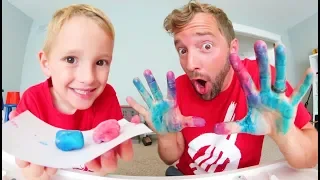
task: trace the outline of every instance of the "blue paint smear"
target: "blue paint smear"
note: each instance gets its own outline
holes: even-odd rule
[[[144,86],[138,78],[135,78],[133,81],[133,83],[143,99],[146,103],[149,106],[147,107],[151,107],[153,103],[153,100],[151,96],[145,88]]]
[[[56,134],[56,138],[55,143],[57,147],[58,148],[63,151],[70,151],[80,149],[84,147],[84,138],[82,132],[77,130],[59,130]]]
[[[45,142],[41,141],[39,143],[43,145],[49,145]]]
[[[280,90],[284,90],[286,87],[286,76],[285,72],[286,66],[286,56],[284,52],[284,46],[280,45],[279,44],[275,50],[275,56],[276,60],[275,62],[276,78],[275,83],[274,85],[276,89]]]
[[[252,119],[253,118],[259,118],[255,116],[256,117],[251,117],[252,113],[252,109],[250,108],[248,112],[246,117],[242,120],[241,121],[237,121],[238,124],[241,128],[241,132],[245,133],[254,134],[256,133],[256,125]]]
[[[168,118],[174,118],[172,117],[167,117],[171,115],[167,114],[172,107],[167,101],[160,101],[152,107],[151,110],[152,121],[154,126],[157,131],[162,132],[168,132],[167,126],[166,122],[170,119]]]

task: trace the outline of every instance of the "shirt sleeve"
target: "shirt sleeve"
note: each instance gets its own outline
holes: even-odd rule
[[[311,119],[311,116],[308,111],[305,107],[301,101],[299,104],[298,104],[296,117],[294,122],[295,126],[299,128],[300,129],[304,127]],[[286,87],[287,89],[285,93],[287,97],[290,97],[294,90],[288,81],[286,81]],[[272,83],[272,85],[275,81],[275,67],[271,65]]]
[[[37,104],[35,100],[35,97],[31,89],[27,89],[23,94],[20,100],[20,101],[17,106],[16,110],[17,114],[20,114],[27,110],[31,112],[32,114],[36,116],[38,115],[38,111]]]

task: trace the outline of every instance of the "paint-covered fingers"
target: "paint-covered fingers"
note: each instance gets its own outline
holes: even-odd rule
[[[141,115],[142,115],[144,119],[147,123],[150,129],[153,129],[151,130],[155,131],[150,115],[149,111],[144,108],[144,107],[139,104],[131,97],[127,97],[126,100],[129,105],[130,106],[135,110]]]
[[[219,123],[215,125],[214,129],[214,133],[221,135],[227,135],[235,133],[239,133],[241,132],[241,128],[239,124],[235,122],[222,122],[224,123]]]
[[[171,71],[170,70],[167,74],[167,98],[170,100],[175,100],[176,98],[176,89],[175,76],[173,72]]]
[[[131,97],[127,97],[126,100],[129,106],[130,106],[136,111],[143,116],[146,117],[149,113],[143,106],[139,104]]]
[[[189,116],[182,118],[181,122],[180,120],[182,129],[188,127],[203,127],[207,124],[206,123],[205,119],[204,119],[200,117],[192,116]]]
[[[276,76],[275,81],[273,86],[273,90],[277,93],[284,93],[286,89],[286,57],[285,48],[283,45],[279,44],[278,43],[275,47],[274,52],[275,50],[275,66]]]
[[[256,90],[256,87],[250,75],[247,70],[244,66],[240,59],[240,58],[237,54],[233,53],[234,54],[230,54],[229,59],[230,63],[239,79],[240,82],[245,93],[247,97],[249,97],[255,94]]]
[[[260,79],[261,91],[271,91],[271,78],[270,67],[268,57],[267,46],[265,42],[261,40],[257,40],[254,45],[254,49],[256,56],[256,57],[258,64],[260,76]]]
[[[306,71],[304,80],[302,82],[301,81],[299,85],[293,92],[290,99],[293,106],[295,106],[300,102],[303,97],[307,92],[312,83],[313,79],[313,75],[314,73],[311,68],[310,68]]]
[[[145,70],[144,72],[144,76],[147,82],[153,96],[156,102],[157,101],[163,100],[163,96],[161,91],[151,71],[152,70]]]
[[[134,78],[133,81],[133,83],[143,99],[146,103],[148,107],[151,107],[153,103],[153,99],[149,92],[146,89],[139,78]]]

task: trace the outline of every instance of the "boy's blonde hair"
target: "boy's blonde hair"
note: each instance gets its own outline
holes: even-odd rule
[[[50,53],[51,46],[55,38],[60,31],[65,22],[75,16],[84,16],[89,18],[93,20],[110,36],[113,41],[115,37],[115,33],[114,28],[109,18],[100,10],[92,6],[85,4],[74,4],[56,11],[52,18],[52,19],[48,25],[48,31],[43,50],[46,54]]]
[[[232,23],[228,18],[224,11],[221,9],[209,4],[204,4],[199,2],[195,0],[191,0],[188,4],[179,9],[174,10],[165,18],[164,23],[164,27],[167,32],[171,34],[173,34],[179,31],[189,23],[197,13],[206,13],[210,14],[216,19],[220,32],[224,35],[226,39],[230,46],[231,41],[235,38],[235,34]]]

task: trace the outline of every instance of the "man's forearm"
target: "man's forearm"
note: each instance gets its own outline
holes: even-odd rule
[[[318,135],[316,130],[312,129],[304,129],[300,130],[294,125],[290,129],[288,133],[284,135],[283,134],[271,135],[270,136],[276,143],[286,159],[291,166],[295,168],[311,168],[315,166],[318,162]]]
[[[183,143],[180,142],[182,137],[178,137],[182,135],[178,133],[167,133],[169,134],[162,135],[158,135],[158,152],[161,159],[168,165],[170,165],[177,161],[183,153],[184,147]]]

